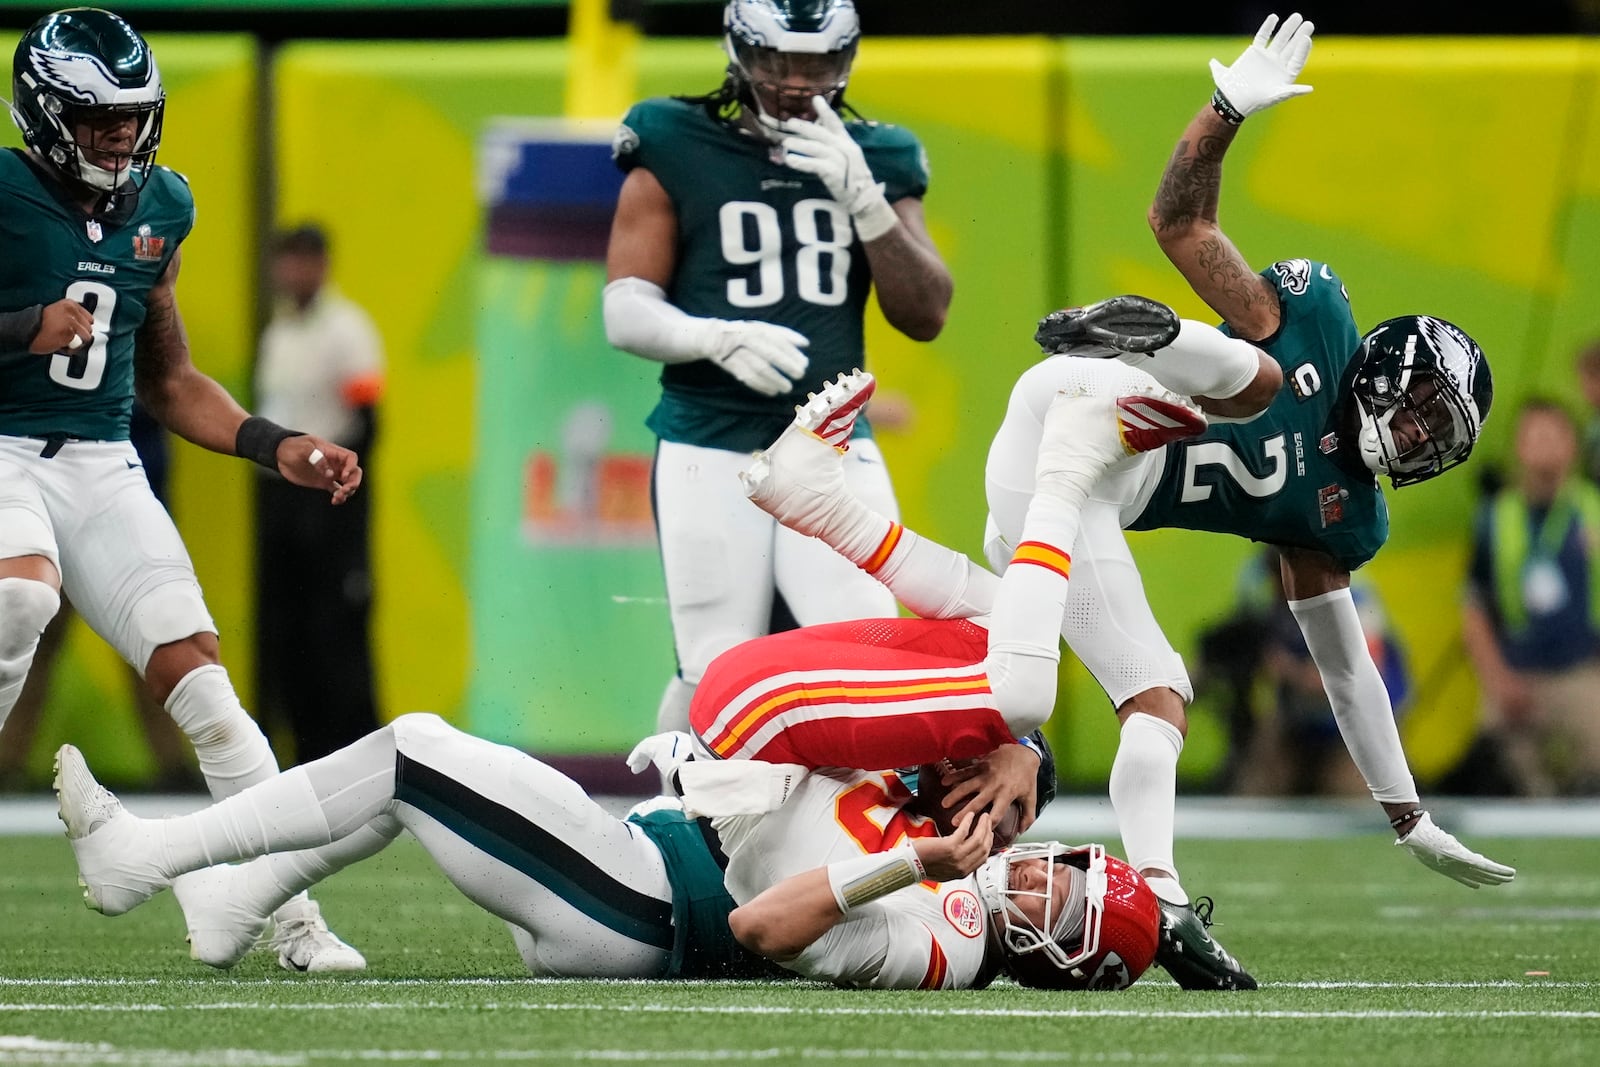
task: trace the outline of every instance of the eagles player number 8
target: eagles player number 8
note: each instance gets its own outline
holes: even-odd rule
[[[74,352],[58,352],[52,356],[49,372],[50,379],[65,387],[87,391],[95,389],[101,384],[106,364],[111,320],[117,297],[116,290],[100,282],[80,280],[67,287],[65,298],[81,303],[94,318],[94,330],[88,344]]]
[[[734,201],[723,204],[719,214],[724,259],[732,266],[759,266],[756,278],[731,278],[727,284],[727,301],[741,309],[776,305],[785,295],[780,257],[783,242],[777,209],[767,203]],[[793,206],[793,229],[800,246],[795,259],[798,295],[802,300],[822,306],[840,306],[848,296],[846,283],[851,261],[849,247],[854,235],[848,213],[833,200],[805,199]],[[820,217],[828,217],[830,238],[821,237]]]

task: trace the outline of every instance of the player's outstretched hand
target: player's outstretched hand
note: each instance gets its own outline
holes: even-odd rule
[[[352,496],[360,486],[363,473],[356,453],[317,436],[303,434],[286,438],[279,444],[276,456],[279,471],[289,482],[303,487],[323,490],[330,493],[334,505],[342,504]]]
[[[986,812],[976,817],[965,815],[958,821],[952,834],[939,837],[915,838],[913,845],[929,879],[942,882],[964,877],[976,871],[989,857],[992,843],[992,819]]]
[[[767,396],[777,396],[793,391],[795,381],[803,377],[809,367],[809,358],[802,350],[809,342],[808,338],[794,330],[772,323],[743,320],[715,321],[715,333],[711,340],[713,351],[709,358],[728,373],[753,390]]]
[[[50,354],[58,352],[74,353],[93,340],[95,320],[87,308],[76,300],[62,299],[46,306],[42,310],[39,328],[28,348],[32,354]]]
[[[1312,92],[1312,86],[1295,84],[1306,63],[1312,44],[1313,23],[1294,12],[1273,33],[1278,23],[1278,15],[1268,16],[1250,45],[1230,67],[1213,58],[1209,63],[1218,92],[1237,117],[1229,120],[1235,122],[1290,98]]]
[[[1469,849],[1453,836],[1436,825],[1429,814],[1425,812],[1409,832],[1396,840],[1396,845],[1403,847],[1425,865],[1472,888],[1510,882],[1515,876],[1515,869],[1495,862]]]
[[[883,185],[874,179],[861,148],[823,97],[812,98],[817,120],[789,119],[773,124],[784,135],[778,143],[783,150],[783,163],[792,168],[818,177],[834,199],[851,214],[857,234],[865,242],[884,236],[899,220],[887,201]]]

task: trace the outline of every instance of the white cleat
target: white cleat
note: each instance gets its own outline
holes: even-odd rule
[[[772,445],[755,455],[750,465],[739,474],[748,498],[792,530],[824,539],[846,494],[841,456],[847,449],[854,422],[875,390],[875,380],[869,372],[858,370],[842,374],[797,408],[795,418]]]
[[[1044,419],[1036,470],[1036,484],[1040,490],[1052,488],[1065,499],[1082,502],[1098,479],[1115,464],[1127,458],[1203,432],[1207,425],[1204,415],[1187,400],[1152,383],[1148,391],[1116,397],[1060,392],[1052,401]]]
[[[63,745],[56,754],[54,786],[58,800],[58,811],[76,858],[85,901],[90,908],[110,916],[120,915],[151,898],[170,883],[150,858],[155,846],[141,820],[126,811],[116,797],[93,778],[80,751],[71,745]]]
[[[224,864],[187,873],[173,880],[172,889],[184,915],[191,957],[215,968],[228,968],[240,961],[257,943],[270,920],[269,916],[259,914],[239,903],[243,895],[238,888],[238,880],[243,877],[244,867]]]
[[[314,901],[305,898],[285,905],[274,915],[275,927],[270,944],[277,950],[280,965],[287,970],[312,973],[352,972],[366,969],[366,960],[360,952],[333,934],[320,914],[320,906]]]

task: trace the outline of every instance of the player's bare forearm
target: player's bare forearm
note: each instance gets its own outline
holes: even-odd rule
[[[184,366],[158,378],[142,376],[138,392],[141,401],[157,420],[180,437],[209,450],[228,455],[235,454],[235,439],[240,425],[247,416],[246,412],[221,385],[186,362]]]
[[[736,908],[729,915],[730,931],[745,948],[778,963],[792,959],[834,927],[843,917],[830,884],[827,868],[821,867],[789,877],[765,890],[747,903]]]
[[[953,294],[953,279],[926,230],[920,200],[906,197],[893,205],[902,223],[865,246],[879,305],[887,321],[906,336],[918,341],[931,341],[942,331]]]
[[[1241,337],[1260,340],[1276,331],[1280,311],[1276,293],[1254,270],[1221,229],[1218,220],[1223,159],[1237,131],[1207,106],[1190,122],[1165,168],[1147,219],[1163,251],[1184,276],[1194,291]]]
[[[1191,122],[1182,135],[1163,173],[1149,216],[1150,225],[1160,240],[1167,234],[1178,235],[1201,223],[1216,225],[1223,159],[1238,129],[1223,122],[1208,105]]]

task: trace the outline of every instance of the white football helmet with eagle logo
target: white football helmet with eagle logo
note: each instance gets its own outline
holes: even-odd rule
[[[138,190],[146,179],[160,143],[165,96],[155,59],[145,39],[117,14],[93,8],[70,8],[42,17],[22,36],[14,55],[12,116],[29,148],[66,178],[107,194]],[[131,116],[135,121],[131,142],[100,144],[80,141],[84,128],[117,116]]]
[[[860,36],[860,23],[853,0],[730,0],[724,11],[725,45],[730,61],[729,74],[741,103],[772,119],[810,115],[810,98],[821,95],[834,109],[847,84]]]

